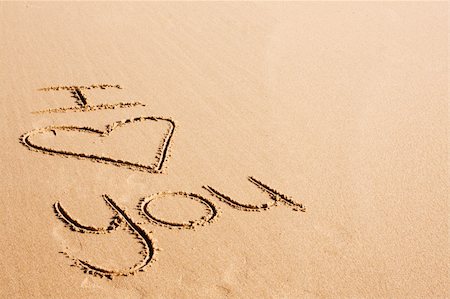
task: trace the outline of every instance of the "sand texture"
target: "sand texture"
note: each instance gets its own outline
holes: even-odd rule
[[[169,2],[90,3],[0,2],[0,192],[0,298],[448,298],[449,235],[448,224],[448,2],[289,2],[243,3]]]

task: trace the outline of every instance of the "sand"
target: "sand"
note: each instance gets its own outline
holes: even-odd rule
[[[448,3],[341,3],[337,2],[303,3],[85,3],[1,2],[0,7],[0,121],[1,133],[0,298],[444,298],[448,295]]]

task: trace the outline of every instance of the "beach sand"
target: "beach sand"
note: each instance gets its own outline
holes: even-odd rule
[[[9,298],[448,298],[448,3],[303,3],[87,3],[1,2],[0,7],[0,144],[0,199],[0,297]]]

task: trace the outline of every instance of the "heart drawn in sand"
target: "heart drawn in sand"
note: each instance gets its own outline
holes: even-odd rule
[[[149,172],[152,173],[162,173],[164,163],[168,158],[169,147],[175,130],[175,122],[169,118],[155,117],[137,117],[139,118],[128,119],[115,122],[110,125],[107,125],[104,131],[88,127],[66,126],[52,126],[36,129],[22,135],[20,138],[21,143],[27,147],[28,149],[46,154],[90,160],[95,162],[111,164],[121,167],[125,167],[130,169]],[[168,130],[161,139],[161,143],[155,155],[156,157],[156,162],[150,165],[148,165],[132,162],[94,154],[80,153],[56,149],[40,145],[32,142],[30,139],[37,134],[52,133],[56,135],[56,132],[61,131],[67,131],[93,134],[99,137],[106,137],[111,135],[114,130],[132,123],[144,122],[149,121],[164,122],[168,124]]]

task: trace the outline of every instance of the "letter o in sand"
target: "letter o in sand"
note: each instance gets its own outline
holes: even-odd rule
[[[196,194],[180,191],[178,192],[163,192],[157,193],[141,199],[139,209],[142,214],[151,222],[158,225],[170,228],[187,229],[192,229],[200,225],[202,226],[213,221],[218,215],[218,209],[212,202],[201,196]],[[192,200],[201,204],[205,207],[207,214],[195,220],[191,220],[187,222],[173,222],[164,220],[154,216],[150,209],[150,203],[156,200],[168,196],[180,196],[188,200]]]

